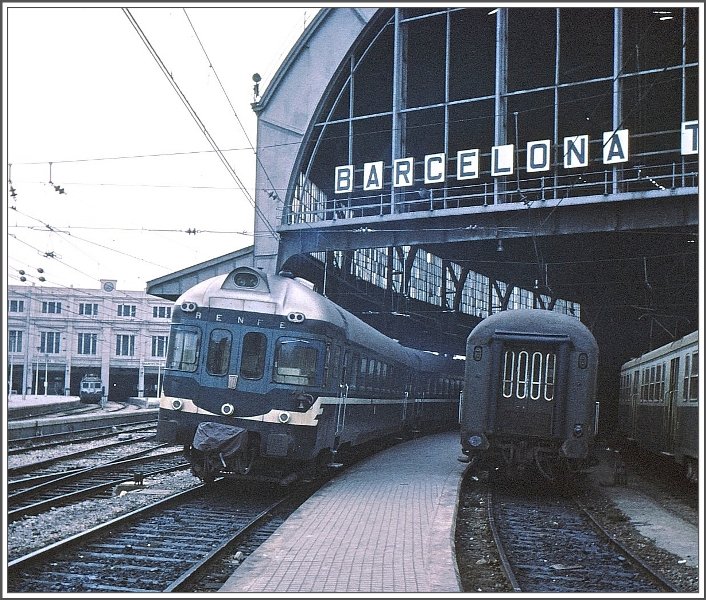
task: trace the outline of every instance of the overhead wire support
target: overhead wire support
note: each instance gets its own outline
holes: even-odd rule
[[[268,221],[266,217],[258,207],[255,201],[249,193],[237,174],[224,155],[200,118],[170,73],[136,21],[128,8],[123,8],[122,10],[140,37],[154,59],[188,111],[205,137],[220,159],[234,180],[255,210],[274,239],[279,239],[279,235]]]

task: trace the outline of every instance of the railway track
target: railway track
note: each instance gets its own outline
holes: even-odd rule
[[[111,425],[67,433],[45,435],[11,441],[7,450],[7,455],[12,456],[38,450],[44,450],[64,445],[69,445],[94,441],[110,438],[121,434],[140,433],[150,431],[156,433],[156,419],[150,419],[144,422],[117,426]]]
[[[7,569],[7,590],[14,593],[121,593],[136,593],[217,590],[231,573],[241,559],[271,534],[311,491],[298,488],[287,495],[280,489],[238,486],[219,481],[213,486],[199,485],[189,490],[178,493],[85,532],[9,562]]]
[[[8,466],[7,475],[11,483],[21,478],[49,475],[58,475],[63,472],[90,466],[91,462],[100,464],[122,459],[126,457],[125,446],[131,446],[132,450],[129,454],[137,453],[136,447],[149,451],[166,445],[156,442],[153,432],[144,435],[133,437],[131,433],[124,439],[120,439],[119,435],[113,436],[118,438],[116,441],[98,446],[89,446],[60,455],[38,460],[33,460],[34,456],[42,456],[41,450],[37,455],[34,450],[28,453],[29,462],[21,462],[21,458],[10,462],[20,463],[13,466]]]
[[[529,593],[649,593],[678,591],[630,551],[612,538],[583,506],[573,498],[551,491],[509,489],[488,491],[486,504],[489,524],[497,549],[499,561],[513,591]]]
[[[7,496],[7,522],[11,523],[26,516],[36,515],[56,507],[76,502],[85,498],[111,494],[114,487],[121,483],[134,482],[138,479],[176,470],[189,468],[189,464],[185,461],[181,450],[167,452],[149,456],[144,455],[160,449],[165,445],[159,445],[134,454],[127,459],[110,461],[97,466],[51,475],[44,475],[11,482],[13,492]]]
[[[157,425],[157,415],[152,415],[140,420],[130,420],[123,423],[114,423],[92,427],[83,428],[83,424],[78,424],[69,430],[51,433],[42,433],[40,428],[34,428],[24,437],[13,437],[8,440],[9,449],[14,453],[18,453],[32,449],[45,448],[73,442],[86,441],[112,435],[117,431],[129,432],[134,427],[150,426],[156,429]]]

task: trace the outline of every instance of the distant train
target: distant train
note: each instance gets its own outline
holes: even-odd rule
[[[368,443],[392,436],[449,429],[457,426],[460,393],[463,379],[463,361],[403,347],[313,290],[313,285],[288,274],[273,275],[243,266],[226,275],[214,277],[197,285],[179,297],[173,312],[158,424],[158,439],[183,445],[195,475],[208,482],[219,476],[289,483],[304,474],[344,462],[341,457]]]
[[[101,378],[93,374],[88,374],[83,376],[80,382],[79,393],[79,398],[81,403],[100,403],[103,395],[103,387]]]
[[[681,338],[626,362],[622,365],[620,374],[619,417],[619,431],[624,439],[638,448],[664,456],[681,466],[686,477],[696,483],[698,475],[700,419],[699,412],[699,347],[698,330]]]
[[[467,340],[465,379],[460,419],[463,461],[480,470],[498,470],[510,475],[537,470],[548,480],[560,481],[580,472],[594,463],[593,444],[598,426],[598,405],[596,398],[598,348],[594,335],[576,318],[547,310],[520,309],[500,312],[487,317],[472,330]]]

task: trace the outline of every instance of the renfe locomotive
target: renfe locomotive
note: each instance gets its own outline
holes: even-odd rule
[[[598,349],[594,335],[576,318],[547,310],[522,309],[505,311],[488,316],[472,330],[468,338],[463,397],[461,405],[461,443],[464,462],[470,462],[472,468],[501,471],[513,475],[536,468],[546,478],[553,481],[566,479],[590,466],[593,461],[593,442],[598,423],[598,407],[596,400]]]
[[[463,362],[402,346],[319,294],[306,281],[284,274],[274,275],[241,266],[230,273],[200,283],[180,296],[173,311],[158,426],[159,440],[183,445],[196,475],[206,482],[220,476],[287,483],[304,474],[344,462],[342,457],[371,442],[416,431],[439,431],[457,426]]]
[[[700,426],[699,409],[699,362],[698,331],[694,331],[680,339],[648,352],[623,364],[620,371],[619,431],[628,444],[635,446],[640,450],[663,456],[680,466],[685,477],[695,483],[698,479],[699,439]]]

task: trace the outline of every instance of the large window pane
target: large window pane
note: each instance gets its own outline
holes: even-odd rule
[[[274,371],[274,381],[282,383],[288,383],[298,385],[313,385],[316,381],[318,350],[317,344],[306,340],[280,339],[277,343]]]
[[[241,359],[240,374],[243,378],[250,379],[260,379],[264,372],[267,343],[267,339],[265,335],[261,333],[251,332],[244,335]]]
[[[206,364],[208,373],[214,375],[224,375],[228,373],[228,369],[230,362],[230,358],[232,342],[232,337],[230,331],[219,329],[212,331],[210,336]]]
[[[192,372],[196,371],[197,367],[199,352],[201,332],[196,327],[173,327],[171,331],[166,366],[167,369],[172,369]]]

